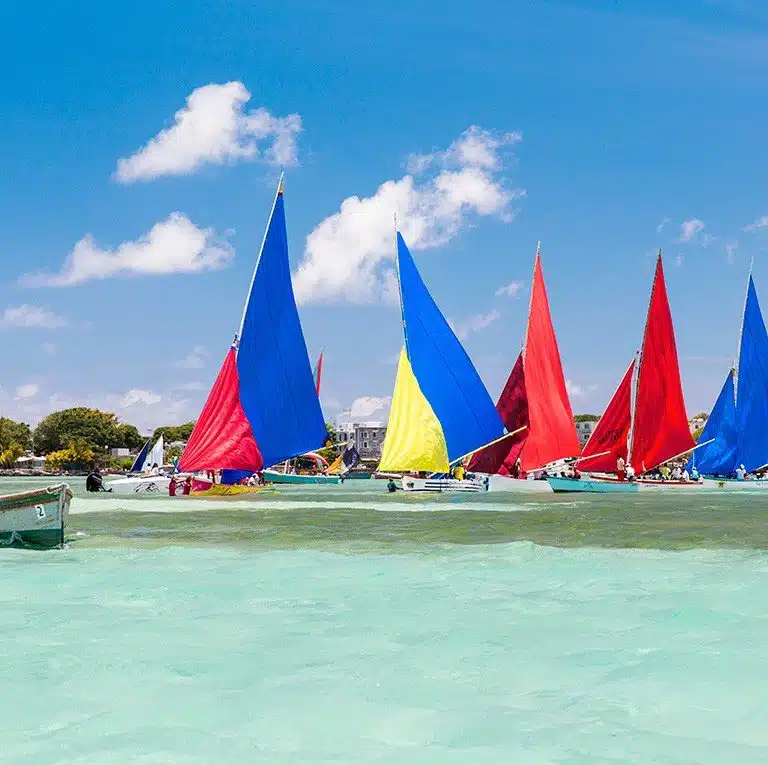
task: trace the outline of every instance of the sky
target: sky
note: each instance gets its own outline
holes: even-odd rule
[[[143,429],[195,419],[236,330],[281,169],[285,171],[286,214],[294,285],[311,358],[325,350],[322,401],[326,418],[385,419],[403,335],[392,280],[394,215],[431,293],[458,333],[494,398],[501,390],[523,340],[534,255],[539,239],[553,318],[575,412],[601,412],[641,341],[657,249],[662,248],[689,414],[711,407],[736,352],[746,280],[752,258],[758,294],[768,299],[768,165],[764,136],[768,106],[760,95],[768,70],[768,9],[738,0],[641,3],[489,0],[480,7],[444,0],[439,11],[422,0],[382,4],[298,0],[201,3],[33,2],[0,7],[3,172],[0,177],[0,413],[34,423],[51,410],[82,404],[109,409]]]

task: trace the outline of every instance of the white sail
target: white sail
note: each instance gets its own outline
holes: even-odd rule
[[[164,442],[162,434],[155,443],[146,458],[142,467],[142,471],[149,471],[155,463],[158,467],[162,467],[164,459]]]

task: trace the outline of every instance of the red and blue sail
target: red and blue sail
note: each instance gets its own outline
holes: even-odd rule
[[[327,434],[293,291],[288,252],[283,190],[281,180],[247,298],[240,333],[228,352],[179,463],[180,470],[188,472],[203,470],[239,471],[252,473],[323,445]]]

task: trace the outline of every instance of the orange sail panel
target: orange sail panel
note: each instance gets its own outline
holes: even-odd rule
[[[523,364],[531,427],[521,456],[522,468],[527,471],[542,467],[548,463],[561,458],[576,456],[581,452],[565,382],[557,341],[552,323],[539,252],[537,251],[535,263],[526,339],[523,352]]]
[[[522,357],[520,353],[515,363],[497,403],[496,408],[508,432],[511,433],[520,428],[529,425],[528,408]],[[528,428],[519,433],[481,450],[472,457],[467,470],[492,474],[511,475],[512,469],[522,450],[528,436]]]
[[[610,401],[605,411],[591,435],[582,452],[582,458],[577,462],[579,470],[611,473],[616,471],[616,463],[619,455],[626,460],[631,417],[631,390],[635,364],[633,360]]]
[[[659,252],[649,308],[638,374],[630,461],[638,473],[649,471],[660,464],[693,448],[695,444],[690,431],[684,401],[673,325],[666,288],[661,257]]]

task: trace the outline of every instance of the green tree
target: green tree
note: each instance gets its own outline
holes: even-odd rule
[[[66,448],[49,453],[46,458],[46,466],[51,470],[74,469],[88,469],[94,461],[96,456],[94,450],[84,438],[71,439]]]
[[[12,443],[0,453],[0,467],[8,468],[14,467],[16,460],[24,454],[24,449],[19,443]]]
[[[164,426],[156,428],[152,435],[153,442],[162,435],[165,443],[168,444],[177,441],[188,442],[195,425],[194,421],[177,426]]]
[[[13,444],[18,444],[24,450],[30,449],[32,443],[30,426],[25,423],[19,422],[4,417],[0,417],[0,451],[5,450]]]
[[[33,443],[36,454],[44,454],[67,449],[70,443],[81,440],[91,449],[103,453],[108,448],[114,446],[126,438],[124,427],[118,420],[115,414],[85,407],[77,407],[52,413],[41,420],[33,434]]]
[[[574,422],[596,422],[601,418],[597,415],[593,414],[578,414],[574,416]]]
[[[126,424],[119,424],[117,427],[116,440],[109,443],[110,447],[120,447],[132,449],[138,449],[143,445],[146,439],[142,436],[134,425]]]
[[[171,447],[165,447],[165,459],[166,463],[172,463],[182,455],[183,448],[179,446],[175,446]]]

